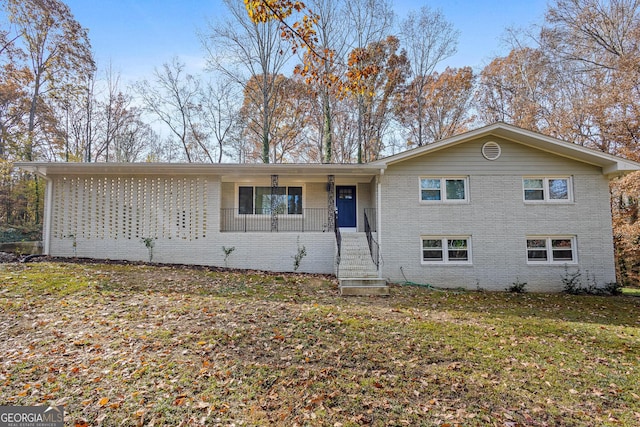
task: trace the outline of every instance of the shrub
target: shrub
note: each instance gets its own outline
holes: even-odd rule
[[[603,291],[610,295],[621,295],[623,286],[621,283],[617,282],[610,282],[605,285]]]
[[[514,293],[525,293],[526,291],[525,287],[526,289],[527,282],[520,282],[519,278],[517,278],[516,281],[506,288],[505,289],[506,291]]]
[[[575,272],[569,272],[568,268],[565,264],[564,270],[564,274],[560,277],[563,284],[563,292],[574,295],[584,293],[584,289],[582,286],[581,278],[582,274],[578,268]]]

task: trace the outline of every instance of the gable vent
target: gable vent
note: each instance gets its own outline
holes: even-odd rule
[[[499,158],[501,154],[501,149],[500,145],[495,142],[491,141],[486,143],[482,146],[482,155],[488,160],[495,160]]]

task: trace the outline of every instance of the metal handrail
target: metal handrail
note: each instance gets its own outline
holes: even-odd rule
[[[247,213],[239,213],[238,208],[224,208],[220,210],[220,228],[221,232],[330,232],[327,217],[327,212],[326,208],[304,208],[301,213],[296,214],[276,213],[277,221],[273,221],[274,217],[271,210],[265,210],[263,214]]]
[[[369,248],[370,253],[372,260],[378,269],[379,266],[379,244],[375,240],[372,235],[372,228],[371,228],[367,212],[365,209],[364,216],[364,224],[365,232]]]

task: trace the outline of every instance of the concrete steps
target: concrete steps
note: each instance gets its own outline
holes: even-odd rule
[[[371,257],[365,233],[342,233],[341,258],[338,271],[338,276],[340,291],[341,295],[389,295],[389,289],[385,280],[379,277],[377,268]]]

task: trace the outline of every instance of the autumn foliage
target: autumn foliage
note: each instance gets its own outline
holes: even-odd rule
[[[248,15],[256,23],[263,23],[273,20],[281,22],[281,34],[284,39],[290,41],[294,53],[301,47],[305,48],[308,51],[314,51],[317,40],[316,33],[314,26],[317,21],[315,14],[300,1],[284,0],[244,0]],[[296,17],[300,18],[290,23],[289,20]]]

